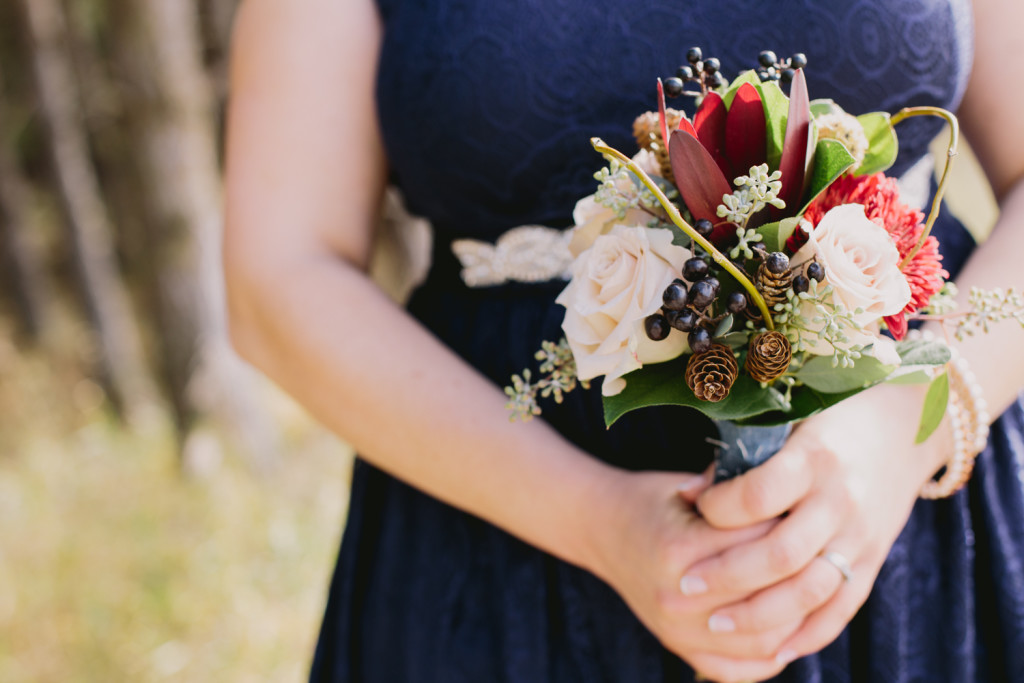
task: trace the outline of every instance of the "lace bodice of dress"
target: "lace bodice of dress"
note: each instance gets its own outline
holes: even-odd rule
[[[672,74],[691,45],[702,45],[706,56],[718,56],[728,77],[754,65],[759,50],[772,49],[784,56],[800,50],[809,56],[808,79],[812,98],[833,98],[850,111],[895,110],[907,105],[936,104],[954,109],[961,98],[971,64],[972,44],[969,0],[786,0],[683,1],[679,0],[445,0],[379,0],[386,30],[378,82],[379,114],[394,181],[404,192],[412,211],[429,218],[443,235],[493,238],[510,227],[526,224],[568,225],[575,201],[594,190],[593,172],[604,163],[587,142],[596,134],[627,153],[635,149],[629,130],[635,116],[654,107],[654,79]],[[897,173],[921,157],[940,124],[916,119],[900,126],[901,150]]]

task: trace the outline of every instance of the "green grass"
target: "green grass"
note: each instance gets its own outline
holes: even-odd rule
[[[0,679],[6,683],[123,681],[299,681],[306,677],[343,520],[351,458],[347,448],[315,426],[285,400],[271,394],[274,413],[288,434],[288,447],[275,471],[258,474],[233,457],[212,454],[201,476],[184,476],[171,445],[159,437],[127,433],[110,419],[98,388],[76,372],[74,358],[63,362],[19,353],[0,333]]]

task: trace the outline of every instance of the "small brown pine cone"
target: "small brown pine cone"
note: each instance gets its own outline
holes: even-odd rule
[[[795,274],[790,268],[779,274],[771,273],[763,262],[758,268],[755,277],[755,284],[761,293],[770,309],[780,303],[787,303],[787,292],[791,286]]]
[[[738,365],[731,349],[724,345],[715,343],[705,352],[692,355],[688,362],[685,373],[685,379],[688,386],[700,400],[714,402],[724,399],[729,393],[738,375]]]
[[[672,174],[667,145],[662,143],[659,115],[657,112],[646,112],[635,119],[633,126],[633,133],[639,147],[653,152],[658,162],[663,177],[674,185],[674,178]],[[683,112],[670,108],[666,108],[666,122],[670,131],[675,130],[683,116]]]
[[[745,364],[745,369],[752,378],[759,382],[767,383],[776,379],[786,371],[792,359],[792,352],[791,345],[787,337],[780,332],[774,330],[758,334],[751,342]]]

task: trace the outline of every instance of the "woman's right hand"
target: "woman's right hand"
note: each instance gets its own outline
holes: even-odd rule
[[[695,510],[693,501],[710,483],[709,475],[662,472],[616,472],[609,477],[600,511],[589,520],[591,544],[586,568],[613,587],[647,628],[670,650],[676,653],[705,677],[722,682],[770,678],[785,667],[773,659],[780,645],[800,627],[800,621],[760,633],[724,633],[711,630],[710,616],[716,609],[743,599],[745,594],[701,593],[699,586],[681,586],[680,582],[689,567],[732,546],[762,537],[776,525],[776,520],[732,531],[712,528]]]

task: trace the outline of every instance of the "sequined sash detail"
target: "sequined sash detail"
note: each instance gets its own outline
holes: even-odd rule
[[[469,239],[459,239],[452,242],[451,249],[462,265],[461,277],[468,287],[475,288],[499,285],[508,282],[532,283],[560,279],[569,279],[573,259],[569,249],[571,231],[533,225],[512,228],[500,236],[495,244]]]

